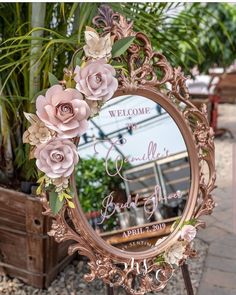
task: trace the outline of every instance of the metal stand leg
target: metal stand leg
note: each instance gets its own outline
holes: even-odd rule
[[[107,286],[107,295],[114,295],[114,288],[109,286],[108,284]]]
[[[185,285],[187,291],[187,295],[194,295],[193,290],[192,284],[191,281],[189,272],[188,267],[188,265],[184,263],[181,267],[183,277]]]

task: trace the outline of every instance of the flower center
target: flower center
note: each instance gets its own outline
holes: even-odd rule
[[[66,114],[73,114],[73,108],[71,104],[69,103],[62,103],[57,106],[57,111],[59,111],[61,115]]]
[[[99,72],[97,75],[96,73],[96,78],[95,78],[97,83],[100,83],[102,80],[101,75]]]
[[[52,153],[51,156],[52,160],[55,162],[61,162],[65,159],[64,158],[63,152],[62,154],[60,151],[56,151]]]

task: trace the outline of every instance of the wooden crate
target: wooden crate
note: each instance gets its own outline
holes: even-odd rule
[[[220,96],[220,103],[232,103],[230,104],[236,103],[236,72],[232,72],[228,73],[225,73],[223,74],[219,77],[220,79],[217,85],[216,86],[215,92]]]
[[[10,276],[19,278],[28,284],[38,288],[48,287],[52,281],[56,276],[75,256],[68,256],[67,252],[70,242],[60,243],[56,243],[53,238],[48,236],[47,233],[50,228],[52,220],[47,217],[42,215],[43,208],[37,197],[28,195],[18,192],[0,187],[0,273],[4,273]]]

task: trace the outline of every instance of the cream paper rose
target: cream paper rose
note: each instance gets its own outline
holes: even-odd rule
[[[65,90],[59,85],[55,85],[48,89],[45,96],[41,95],[37,97],[36,104],[37,114],[40,119],[44,122],[46,126],[53,130],[57,132],[59,137],[64,138],[71,138],[82,135],[84,133],[85,133],[88,127],[88,122],[87,120],[90,114],[90,110],[88,104],[83,100],[83,96],[79,91],[75,89],[69,88]]]
[[[191,225],[184,225],[181,230],[181,238],[186,241],[189,242],[190,242],[195,238],[197,231],[195,227]]]
[[[37,146],[34,154],[36,159],[36,166],[50,178],[54,179],[57,178],[66,178],[70,176],[73,172],[74,168],[78,161],[78,157],[76,147],[72,141],[68,139],[55,138],[44,144]]]
[[[23,136],[23,143],[28,143],[31,145],[37,145],[41,143],[45,143],[50,140],[55,133],[55,131],[48,129],[45,124],[41,121],[39,119],[36,115],[32,114],[24,113],[27,119],[30,121],[31,125],[24,133]]]
[[[166,262],[170,264],[174,264],[179,265],[180,260],[184,258],[185,255],[184,254],[186,249],[186,245],[182,242],[181,241],[177,241],[177,242],[166,250],[164,254],[164,258]]]
[[[99,34],[94,29],[90,27],[86,27],[85,36],[85,40],[86,44],[83,48],[86,56],[95,59],[100,59],[104,58],[107,59],[111,58],[111,54],[113,42],[114,40],[110,35],[110,33],[109,33],[103,37],[99,37]]]

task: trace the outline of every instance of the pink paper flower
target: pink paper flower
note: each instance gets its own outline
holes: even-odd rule
[[[181,238],[186,241],[189,242],[191,242],[195,237],[197,232],[195,227],[191,225],[184,225],[181,231]]]
[[[76,165],[78,161],[78,157],[76,147],[71,140],[67,139],[55,138],[44,144],[40,144],[35,151],[36,164],[39,170],[43,172],[50,178],[69,177],[72,173],[74,169],[75,163]]]
[[[87,99],[94,100],[99,100],[106,101],[111,98],[118,87],[118,80],[114,77],[116,73],[114,68],[110,64],[106,64],[104,60],[99,60],[97,61],[90,62],[82,68],[80,68],[77,66],[74,71],[76,75],[74,79],[77,83],[76,88],[85,95]]]
[[[36,102],[37,115],[45,124],[49,128],[56,131],[60,137],[65,138],[72,138],[81,135],[86,132],[88,126],[88,122],[87,120],[90,114],[90,110],[88,105],[83,99],[81,93],[75,89],[69,88],[64,91],[61,85],[55,85],[48,89],[45,96],[39,95]]]

